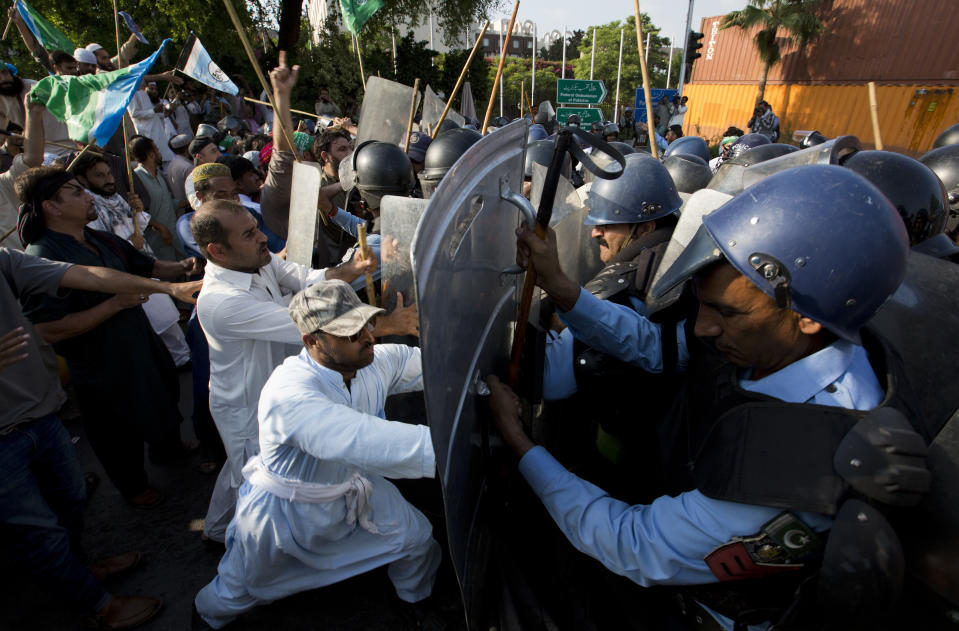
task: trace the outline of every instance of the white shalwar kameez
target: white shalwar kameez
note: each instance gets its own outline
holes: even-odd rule
[[[434,477],[435,459],[428,427],[384,420],[384,408],[387,395],[423,389],[420,349],[386,343],[374,347],[374,363],[358,371],[348,389],[340,373],[317,364],[305,349],[279,366],[263,388],[259,401],[260,454],[247,462],[235,516],[227,530],[226,551],[213,581],[200,590],[195,601],[198,613],[214,628],[219,628],[249,609],[296,593],[341,581],[386,564],[399,598],[411,603],[429,597],[441,558],[440,547],[432,536],[432,526],[423,514],[405,500],[395,486],[384,478]]]

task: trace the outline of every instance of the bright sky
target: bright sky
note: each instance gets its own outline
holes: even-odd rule
[[[621,0],[587,3],[580,0],[522,0],[517,18],[518,23],[530,20],[536,23],[539,36],[554,30],[562,31],[564,24],[571,33],[576,28],[585,30],[588,26],[607,23],[633,14],[633,3]],[[676,46],[680,46],[689,3],[682,0],[640,0],[640,9],[651,17],[654,24],[661,28],[663,36],[674,38]],[[724,14],[732,10],[740,9],[746,5],[746,0],[694,0],[692,29],[697,31],[703,17]],[[497,24],[500,18],[508,20],[512,9],[512,0],[504,0],[505,6],[501,15],[494,15],[493,24]]]

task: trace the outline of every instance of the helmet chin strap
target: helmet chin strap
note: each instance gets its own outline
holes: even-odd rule
[[[618,255],[622,251],[632,242],[640,225],[639,223],[634,223],[627,238],[623,242],[619,249],[614,253],[614,256]]]

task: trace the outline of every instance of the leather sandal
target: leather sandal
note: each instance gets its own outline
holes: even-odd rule
[[[137,551],[132,551],[127,553],[100,560],[91,565],[90,570],[94,577],[101,582],[130,571],[136,567],[141,560],[141,554]]]
[[[139,596],[113,596],[106,606],[98,613],[83,620],[83,624],[85,628],[105,630],[116,630],[131,629],[141,625],[155,616],[162,607],[162,600],[156,598]]]

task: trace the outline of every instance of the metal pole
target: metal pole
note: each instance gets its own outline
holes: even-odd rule
[[[688,35],[691,31],[691,27],[693,14],[694,0],[689,0],[687,17],[685,29],[683,35],[683,54],[678,72],[679,76],[677,89],[679,94],[682,95],[685,82],[685,67],[686,57],[688,53],[686,49],[686,44],[688,39]]]
[[[499,76],[499,116],[502,117],[503,115],[503,90],[502,73]],[[499,37],[499,44],[501,57],[505,60],[506,52],[507,52],[503,47],[503,34],[501,29]],[[500,27],[502,30],[502,23]],[[495,84],[494,87],[495,90]]]
[[[566,45],[567,41],[566,36],[567,31],[566,30],[567,27],[564,24],[562,39],[563,37],[562,52],[562,57],[561,78],[565,79],[566,53]]]
[[[430,49],[431,51],[435,50],[434,45],[434,40],[433,17],[431,10],[429,14],[430,38]],[[435,65],[434,59],[431,53],[431,66]]]
[[[651,33],[647,33],[646,40],[645,53],[644,51],[645,56],[645,60],[648,65],[648,59],[649,49],[650,37]]]
[[[537,37],[537,28],[534,23],[533,32],[533,44],[532,67],[531,89],[530,92],[531,101],[535,101],[535,85],[536,67]],[[531,116],[534,113],[530,112]]]
[[[620,91],[621,70],[624,38],[624,29],[621,28],[620,36],[619,57],[617,74],[616,95],[614,107],[614,121],[618,122],[618,114]]]
[[[668,91],[671,78],[671,73],[672,61],[673,49],[672,42],[671,40],[670,45],[667,70],[667,79],[665,87]]]
[[[392,23],[392,15],[391,17],[391,34],[392,52],[394,72],[394,78],[396,78],[398,73],[397,58],[396,44],[395,35],[395,31],[394,27]]]
[[[593,80],[594,74],[594,62],[595,54],[596,32],[596,28],[594,27],[592,39],[591,61],[590,74],[590,80]]]

